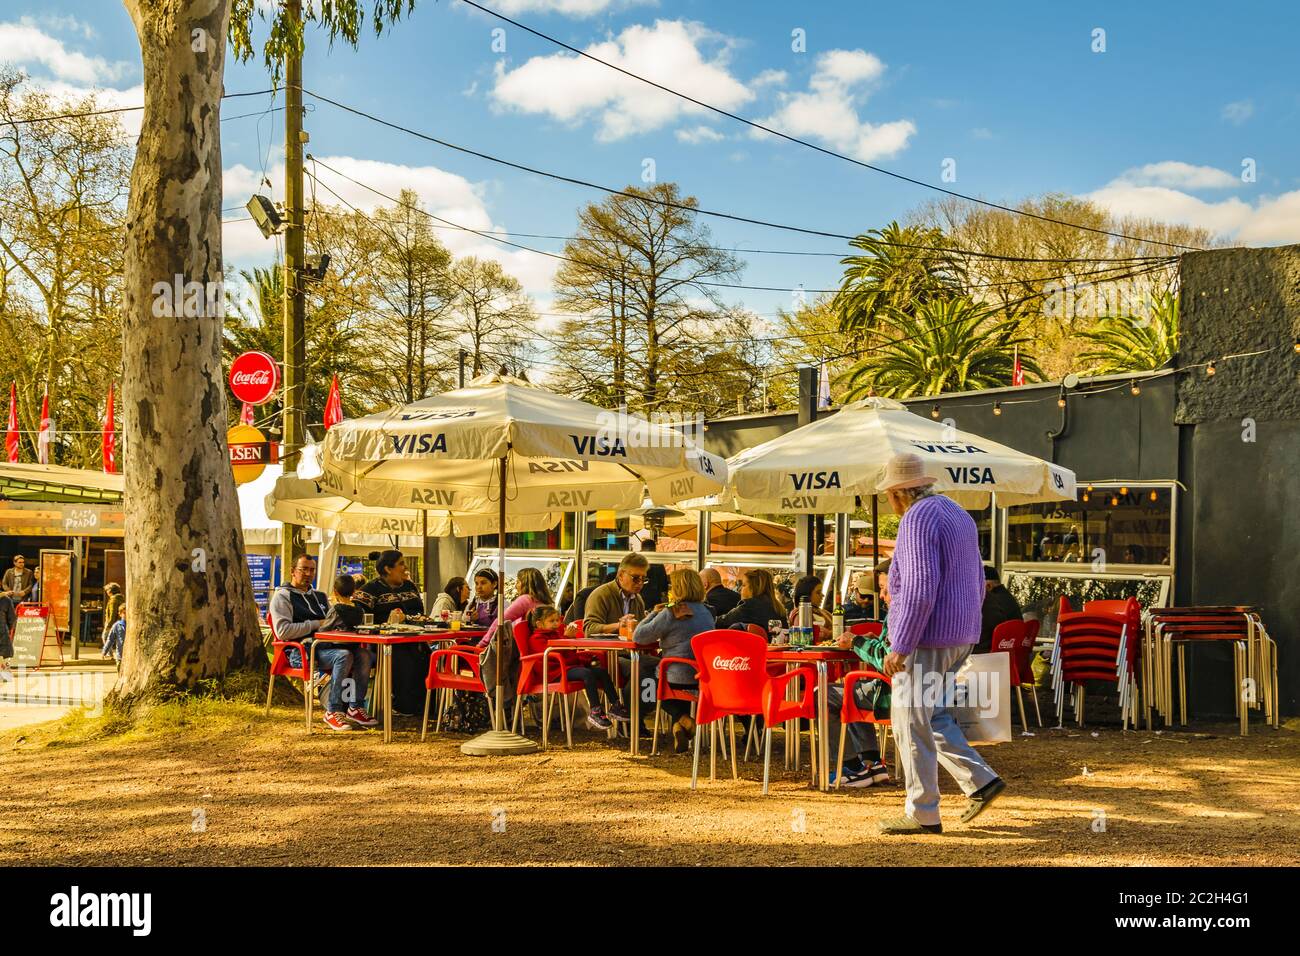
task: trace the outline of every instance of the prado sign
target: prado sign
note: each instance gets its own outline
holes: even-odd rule
[[[264,404],[274,397],[279,384],[279,374],[278,367],[273,357],[263,352],[251,351],[240,355],[231,364],[229,383],[234,395],[239,401],[252,405]]]

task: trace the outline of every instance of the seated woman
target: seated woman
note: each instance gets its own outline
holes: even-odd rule
[[[874,725],[869,723],[852,723],[846,728],[853,754],[838,772],[843,775],[843,786],[859,788],[890,782],[890,778],[881,757]],[[872,669],[884,674],[883,662],[890,649],[886,622],[882,620],[881,634],[861,636],[845,631],[836,641],[841,650],[853,650],[863,663],[861,669]],[[854,702],[860,708],[873,711],[877,718],[888,718],[890,709],[890,686],[882,680],[858,680],[854,686]],[[843,703],[844,682],[838,681],[827,688],[829,722],[827,739],[832,761],[839,752],[839,736],[842,731],[839,717]],[[890,602],[888,575],[891,561],[887,558],[874,568],[881,599],[887,607]],[[837,774],[833,772],[830,779],[833,784]]]
[[[567,680],[583,682],[588,699],[589,709],[587,728],[597,730],[607,730],[612,726],[611,719],[630,720],[630,714],[618,700],[616,687],[607,670],[595,662],[581,660],[575,651],[563,650],[551,656],[558,656]],[[523,656],[543,653],[549,641],[564,637],[564,623],[558,609],[549,604],[539,604],[527,614],[526,636],[519,647]],[[601,691],[611,703],[607,714],[601,703]]]
[[[655,608],[636,627],[632,638],[639,644],[659,643],[661,656],[694,659],[691,638],[716,626],[712,613],[704,601],[706,590],[700,575],[694,569],[682,568],[669,575],[668,603]],[[660,706],[673,720],[674,754],[685,750],[694,726],[688,700],[663,700]],[[695,673],[687,664],[669,663],[666,678],[669,687],[675,689],[694,689],[697,685]]]
[[[800,578],[795,585],[793,600],[794,607],[790,611],[788,618],[790,626],[796,626],[799,606],[806,600],[811,604],[814,625],[829,629],[833,623],[832,615],[822,607],[824,596],[821,580],[816,575],[807,575]]]
[[[536,568],[528,567],[520,570],[516,580],[516,598],[505,608],[505,621],[509,623],[526,619],[533,609],[543,605],[551,605],[553,601],[549,588],[541,571]],[[480,641],[478,646],[483,649],[492,641],[494,634],[490,627],[487,633]]]
[[[416,586],[409,578],[403,554],[396,549],[381,552],[376,563],[377,577],[355,592],[355,601],[373,614],[377,623],[402,623],[407,615],[423,614],[423,602]],[[391,653],[392,671],[392,704],[395,715],[410,716],[420,713],[425,697],[425,683],[431,651],[426,643],[405,643],[394,646]]]
[[[469,584],[463,577],[455,576],[447,581],[442,592],[438,594],[434,601],[430,614],[435,619],[439,618],[444,610],[448,612],[450,616],[459,616],[465,609],[468,603],[470,592]]]
[[[474,597],[469,602],[466,608],[466,622],[470,627],[491,629],[491,625],[495,622],[497,611],[497,589],[499,581],[496,571],[485,567],[477,571],[474,576]]]
[[[758,568],[745,570],[741,576],[740,602],[730,611],[717,618],[715,627],[745,630],[747,624],[754,624],[766,631],[771,620],[787,620],[787,612],[774,588],[772,575],[767,569]]]

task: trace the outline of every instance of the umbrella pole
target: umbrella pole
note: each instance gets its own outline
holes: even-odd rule
[[[871,576],[874,608],[876,620],[880,620],[880,596],[878,592],[878,581],[875,569],[879,564],[878,510],[878,495],[873,491],[871,502],[872,548],[872,555],[873,559]]]
[[[494,709],[496,729],[488,731],[461,745],[461,753],[479,756],[525,754],[535,752],[539,746],[533,741],[505,729],[504,706],[504,679],[502,663],[508,626],[504,618],[506,604],[504,590],[505,574],[506,492],[508,457],[504,455],[499,461],[498,555],[499,559],[498,606],[495,627],[495,696]]]

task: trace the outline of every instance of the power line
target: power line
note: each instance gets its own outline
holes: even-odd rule
[[[303,93],[344,111],[378,124],[455,151],[523,172],[655,205],[695,214],[790,232],[853,242],[858,236],[773,222],[666,200],[649,195],[635,193],[570,176],[543,170],[447,141],[385,119],[303,88]],[[1016,257],[965,249],[894,242],[875,238],[875,243],[892,247],[941,252],[951,255],[1014,262],[1078,262],[1149,261],[1160,257],[1126,257],[1121,259],[1089,258]]]
[[[685,94],[595,56],[501,14],[472,0],[461,0],[467,5],[582,57],[698,106],[763,132],[881,174],[956,198],[1025,217],[1120,239],[1198,252],[1198,247],[1138,237],[1052,218],[961,193],[895,172],[785,133]]]
[[[312,155],[311,161],[350,182],[400,207],[415,211],[457,230],[464,231],[524,251],[615,275],[612,270],[606,270],[597,265],[562,254],[538,249],[496,236],[492,233],[455,223],[416,206],[411,206],[340,171]],[[785,287],[758,286],[735,283],[724,283],[700,279],[685,281],[680,284],[739,290],[788,293],[795,291]],[[1021,279],[969,286],[973,289],[997,288],[1003,286],[1021,286],[1027,282],[1072,278],[1114,271],[1115,266],[1091,272]],[[367,218],[372,218],[342,197],[313,173],[308,173],[312,180],[328,191],[357,214]],[[815,294],[837,294],[839,289],[802,288],[797,291]],[[1162,266],[1170,264],[1176,257],[1162,257],[1156,262]]]
[[[54,114],[17,120],[7,119],[3,121],[4,125],[18,126],[41,122],[48,122],[67,119],[117,114],[145,110],[144,104],[139,106],[123,107],[73,113]],[[276,92],[275,87],[262,90],[222,94],[221,99],[230,99],[261,95]],[[234,119],[253,114],[244,114],[229,118]]]

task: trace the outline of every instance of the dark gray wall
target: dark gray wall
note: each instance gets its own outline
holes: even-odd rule
[[[1300,358],[1293,346],[1300,333],[1300,245],[1259,249],[1231,249],[1185,255],[1181,267],[1179,367],[1189,370],[1177,376],[1176,419],[1184,427],[1182,472],[1194,488],[1191,531],[1181,589],[1196,603],[1260,604],[1267,629],[1278,643],[1282,713],[1295,714],[1300,687],[1300,471]],[[1193,686],[1227,710],[1231,704],[1231,661],[1226,648],[1220,652],[1198,651],[1191,665]],[[1216,375],[1208,376],[1203,368],[1187,368],[1215,360]],[[1265,349],[1265,354],[1224,358]]]

